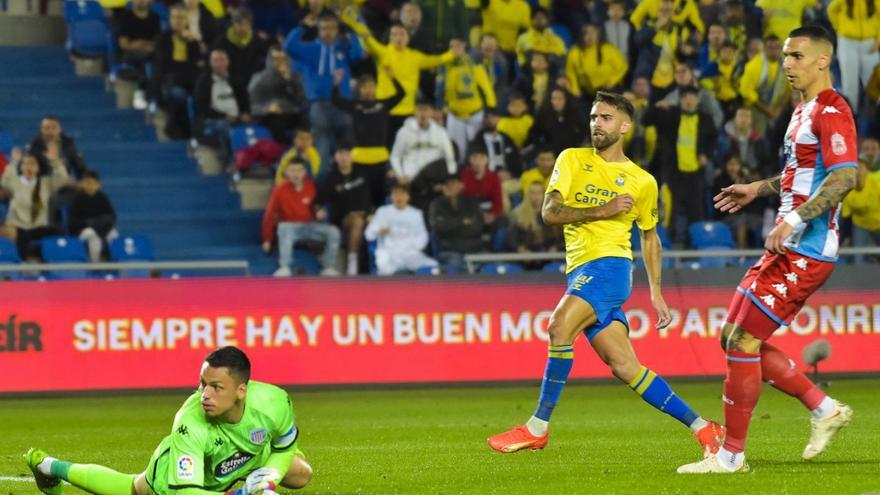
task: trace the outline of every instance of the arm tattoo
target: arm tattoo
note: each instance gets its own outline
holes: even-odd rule
[[[775,195],[780,192],[781,184],[781,175],[774,177],[770,178],[760,181],[757,191],[757,196],[761,197]]]
[[[856,184],[857,178],[857,169],[853,167],[847,167],[832,170],[820,186],[818,190],[813,197],[799,207],[796,210],[801,219],[806,222],[818,217],[836,206]]]
[[[542,217],[545,223],[549,225],[555,225],[575,223],[601,219],[601,207],[579,208],[575,208],[564,205],[562,196],[559,191],[554,190],[545,195],[542,211]]]

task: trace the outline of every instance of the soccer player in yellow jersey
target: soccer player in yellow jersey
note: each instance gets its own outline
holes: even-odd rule
[[[574,339],[583,332],[600,358],[608,365],[614,376],[626,383],[648,403],[689,427],[707,455],[718,451],[724,430],[718,423],[702,418],[674,393],[666,381],[640,363],[628,338],[628,323],[621,307],[632,291],[632,257],[630,233],[633,222],[639,227],[652,303],[659,316],[657,327],[662,328],[671,323],[670,313],[661,293],[661,244],[656,231],[658,220],[658,187],[653,177],[628,159],[622,151],[623,136],[633,125],[634,106],[624,97],[617,93],[598,92],[591,110],[590,123],[593,148],[572,148],[564,150],[558,157],[546,191],[542,213],[543,220],[550,225],[564,225],[568,289],[551,316],[548,331],[550,338],[548,360],[537,409],[527,423],[487,439],[491,448],[502,453],[510,453],[525,449],[542,449],[547,445],[549,420],[573,365]]]

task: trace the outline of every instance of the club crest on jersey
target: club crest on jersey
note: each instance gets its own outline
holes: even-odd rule
[[[262,428],[251,430],[249,435],[251,442],[258,445],[263,443],[267,436],[267,431]]]
[[[177,465],[177,478],[180,480],[186,480],[194,478],[194,465],[193,461],[191,457],[186,455],[182,455],[178,460]]]
[[[618,186],[623,186],[625,183],[625,177],[622,173],[615,181],[615,184]]]
[[[836,132],[831,136],[831,142],[832,152],[836,155],[840,156],[845,154],[847,151],[847,146],[844,137],[840,133]]]

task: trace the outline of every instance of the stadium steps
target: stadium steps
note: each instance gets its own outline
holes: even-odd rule
[[[38,131],[39,121],[47,113],[60,117],[66,133],[74,137],[87,163],[101,174],[105,189],[117,211],[119,232],[144,234],[153,240],[158,260],[178,260],[245,259],[251,262],[252,274],[268,274],[276,268],[276,260],[263,255],[260,249],[260,228],[261,212],[244,212],[240,210],[238,197],[230,188],[226,177],[201,177],[194,162],[188,158],[185,144],[180,142],[160,143],[155,140],[155,130],[146,124],[142,111],[115,109],[115,96],[105,90],[102,78],[81,78],[74,75],[72,65],[62,47],[0,47],[0,66],[8,69],[0,80],[0,128],[7,132],[21,145],[28,143]]]

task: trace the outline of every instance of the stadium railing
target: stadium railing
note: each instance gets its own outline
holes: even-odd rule
[[[176,272],[199,271],[221,271],[240,272],[247,277],[251,274],[250,263],[245,260],[225,260],[221,261],[170,261],[148,262],[110,262],[88,263],[51,263],[0,264],[0,276],[4,273],[20,274],[25,273],[42,273],[47,272],[70,271],[115,272],[142,270],[160,272],[167,271]]]
[[[465,260],[469,273],[478,273],[480,265],[491,263],[509,263],[542,262],[565,261],[565,252],[556,252],[552,253],[488,253],[466,254]],[[696,263],[703,258],[736,258],[748,261],[749,265],[764,254],[765,250],[761,249],[731,250],[727,249],[707,250],[663,250],[663,258],[676,260],[676,267],[685,268],[690,266],[687,260],[692,260]],[[876,256],[880,255],[880,247],[840,248],[840,258],[845,261],[852,256],[863,255]],[[640,259],[644,256],[640,250],[633,253],[635,259]]]

